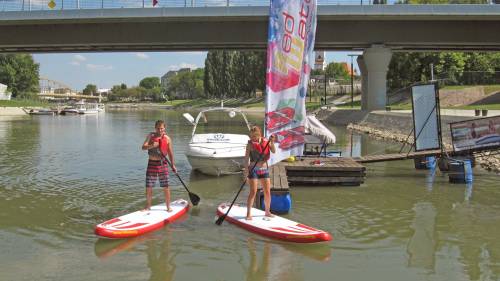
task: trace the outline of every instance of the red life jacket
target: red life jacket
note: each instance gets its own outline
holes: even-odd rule
[[[261,142],[254,142],[250,140],[251,145],[252,145],[250,153],[250,160],[251,162],[255,162],[259,160],[260,158],[260,161],[268,161],[270,157],[270,147],[268,144],[268,140],[265,138],[261,138]],[[264,154],[261,156],[259,155]]]
[[[159,137],[155,134],[157,133],[151,133],[150,138],[150,143],[153,144],[154,142],[158,142],[159,144],[159,151],[157,149],[157,152],[161,152],[162,156],[166,156],[169,150],[169,144],[168,139],[166,135],[161,136],[163,137]]]

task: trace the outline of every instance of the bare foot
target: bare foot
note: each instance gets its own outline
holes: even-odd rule
[[[167,210],[167,212],[172,212],[173,210],[173,209],[169,207]]]
[[[250,216],[248,216],[244,219],[248,220],[252,220],[252,217]]]
[[[147,207],[142,210],[143,211],[149,211],[150,209],[150,207]]]
[[[271,217],[271,218],[276,216],[271,213],[266,213],[265,216],[267,217]]]

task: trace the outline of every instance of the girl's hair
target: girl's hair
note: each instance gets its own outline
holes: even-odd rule
[[[252,135],[256,133],[260,134],[258,135],[261,136],[262,136],[262,132],[260,128],[261,127],[256,126],[252,126],[250,130],[250,134]]]
[[[155,123],[155,128],[156,128],[162,125],[165,126],[165,122],[162,120],[157,120]]]

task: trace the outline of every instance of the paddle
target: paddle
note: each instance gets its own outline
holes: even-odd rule
[[[246,176],[238,191],[235,197],[231,203],[226,213],[218,218],[215,223],[220,226],[225,219],[229,213],[232,207],[237,199],[245,184],[247,180],[247,178]],[[258,162],[260,162],[270,142],[271,141],[268,141],[265,146],[262,153],[260,153],[258,158],[257,160],[249,172],[249,174],[251,174],[256,166]]]
[[[200,201],[200,197],[197,195],[189,191],[188,187],[186,185],[182,179],[178,174],[177,172],[174,172],[184,187],[188,193],[191,202],[195,207]],[[171,163],[168,159],[161,151],[161,149],[160,148],[160,152],[163,159],[167,162],[169,166],[172,170],[173,172],[173,168]]]

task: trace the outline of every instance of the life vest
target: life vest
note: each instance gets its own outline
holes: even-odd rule
[[[155,149],[151,149],[150,152],[154,154],[160,154],[161,152],[161,155],[166,156],[169,150],[169,144],[168,139],[166,135],[164,135],[161,137],[157,136],[156,133],[151,133],[150,136],[150,144],[154,144],[152,143],[157,142],[159,143],[159,147]]]
[[[261,138],[261,142],[254,142],[250,140],[249,141],[250,145],[251,143],[250,160],[252,162],[256,162],[260,160],[261,161],[268,161],[270,157],[270,148],[268,144],[269,141],[265,138]]]

